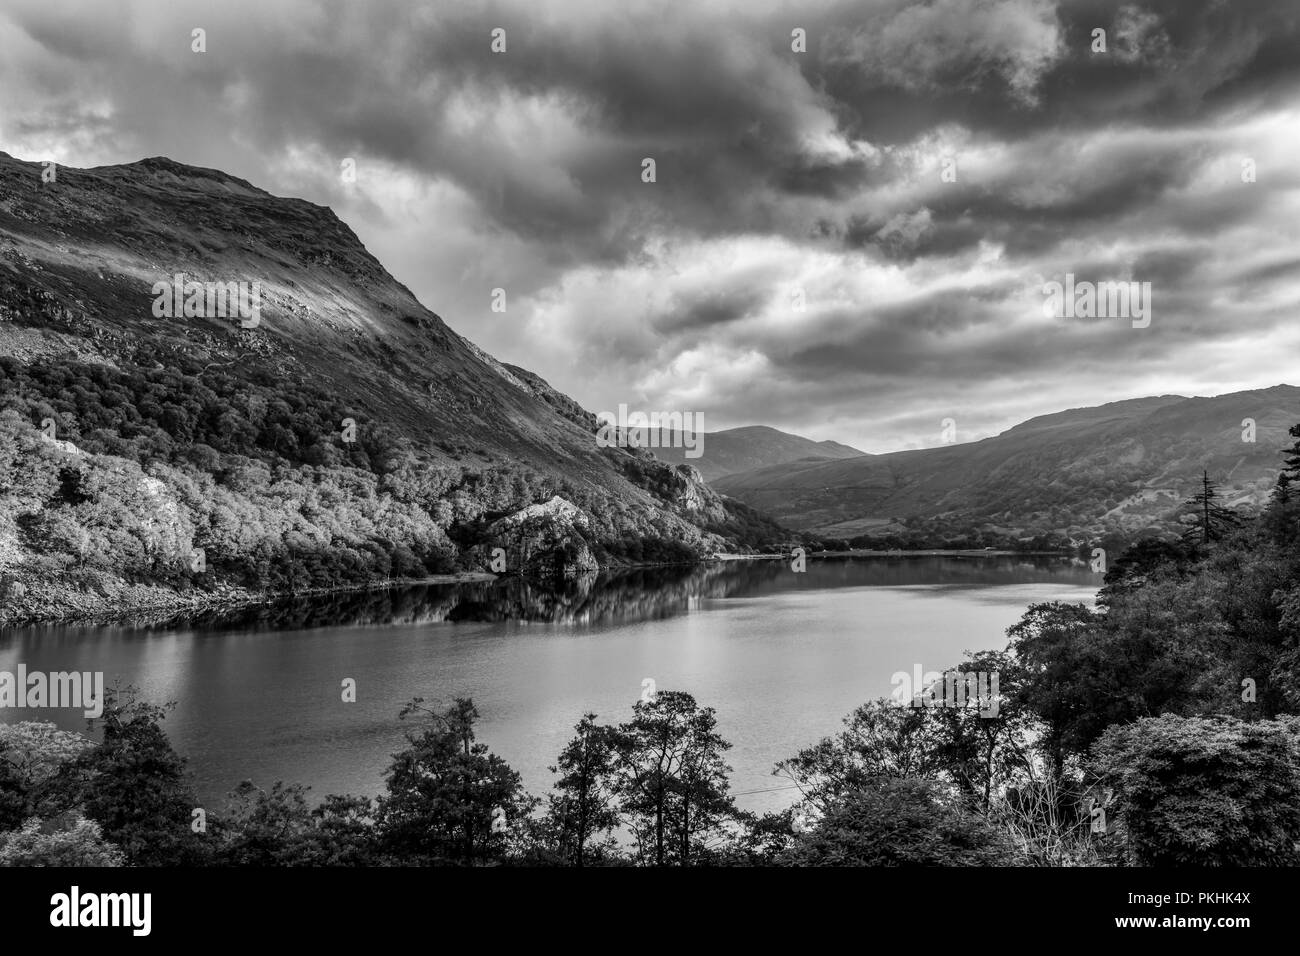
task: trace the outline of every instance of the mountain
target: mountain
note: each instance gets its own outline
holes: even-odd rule
[[[1205,469],[1231,505],[1252,507],[1265,501],[1281,467],[1280,450],[1291,443],[1286,430],[1300,420],[1300,387],[1279,386],[1212,397],[1158,396],[1074,409],[1031,419],[996,436],[976,442],[826,462],[797,462],[770,466],[718,479],[713,487],[764,511],[788,526],[836,537],[901,533],[905,527],[933,531],[974,529],[1016,537],[1054,532],[1081,541],[1107,532],[1130,533],[1170,524],[1177,505],[1194,492]],[[1243,441],[1243,419],[1255,420],[1255,442]]]
[[[59,168],[47,183],[43,166],[0,154],[0,611],[40,616],[36,592],[48,592],[50,613],[70,602],[94,610],[126,598],[146,603],[197,588],[291,591],[470,569],[473,555],[493,550],[486,529],[501,518],[558,497],[582,511],[581,540],[556,546],[560,572],[566,556],[587,548],[602,565],[696,558],[779,533],[769,522],[713,492],[692,468],[673,467],[641,449],[598,447],[595,417],[532,373],[499,362],[453,331],[392,277],[330,208],[279,197],[225,173],[158,158],[90,169]],[[225,289],[249,293],[240,314],[220,309]],[[180,300],[167,291],[174,278],[209,287],[182,285]]]
[[[746,426],[714,432],[704,432],[698,444],[699,457],[686,458],[687,450],[672,432],[666,431],[660,441],[661,447],[650,449],[661,460],[674,464],[687,463],[696,467],[707,482],[723,476],[806,459],[814,460],[841,459],[861,456],[865,453],[846,445],[827,440],[818,442],[765,426]]]

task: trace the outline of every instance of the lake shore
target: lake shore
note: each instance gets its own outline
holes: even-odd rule
[[[42,625],[87,625],[123,623],[152,624],[190,614],[241,609],[269,604],[286,599],[424,585],[451,585],[494,582],[499,576],[490,572],[472,571],[362,582],[329,587],[290,590],[262,591],[221,583],[210,589],[182,591],[156,584],[131,584],[104,574],[91,585],[60,578],[35,581],[14,574],[12,568],[6,575],[5,594],[0,599],[0,629]],[[1018,552],[1014,551],[929,549],[910,551],[857,550],[807,553],[806,558],[830,560],[850,558],[1064,556],[1061,552]],[[788,554],[744,554],[718,553],[700,564],[740,561],[789,560]],[[640,563],[618,566],[617,570],[666,567],[661,563]]]
[[[293,590],[261,591],[221,583],[210,590],[179,591],[159,585],[130,584],[108,577],[98,581],[93,589],[68,581],[43,581],[35,585],[16,577],[16,582],[22,585],[21,593],[15,596],[9,583],[10,592],[0,605],[0,629],[38,625],[76,624],[147,623],[189,613],[196,614],[216,610],[231,610],[272,603],[283,599],[421,585],[447,585],[492,582],[498,576],[489,572],[467,571],[418,577],[396,578],[328,587]]]
[[[1008,556],[1039,557],[1050,556],[1069,557],[1071,552],[1051,551],[1021,551],[990,549],[962,550],[944,549],[887,550],[852,549],[845,551],[828,551],[808,552],[804,557],[824,559],[870,557],[1004,557]],[[741,554],[719,553],[713,557],[718,561],[766,560],[787,560],[792,556],[788,554]]]
[[[468,571],[352,583],[335,586],[290,590],[260,590],[220,583],[211,588],[183,591],[157,584],[132,584],[102,573],[92,584],[71,581],[66,575],[43,579],[20,575],[11,569],[0,575],[0,631],[27,626],[132,624],[151,625],[183,617],[217,611],[233,611],[270,604],[288,599],[429,585],[454,585],[492,583],[503,576],[485,571]],[[677,564],[660,562],[639,562],[602,568],[601,572],[670,567]]]

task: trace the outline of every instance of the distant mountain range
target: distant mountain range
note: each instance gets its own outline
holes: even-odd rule
[[[695,466],[706,480],[712,481],[723,476],[803,460],[835,460],[864,456],[860,450],[832,441],[815,441],[765,426],[747,426],[704,433],[699,443],[699,457],[687,458],[685,447],[670,447],[683,444],[673,441],[673,433],[665,432],[661,443],[669,446],[651,449],[655,455],[666,462],[677,464],[685,463]]]
[[[1280,450],[1292,443],[1286,429],[1300,421],[1300,387],[1282,385],[1210,397],[1157,396],[1070,410],[1031,419],[996,436],[976,442],[836,460],[779,463],[716,479],[714,487],[797,529],[843,538],[921,527],[978,528],[1011,536],[1051,532],[1083,540],[1110,531],[1133,533],[1151,527],[1167,527],[1178,504],[1197,490],[1203,469],[1220,485],[1227,503],[1244,507],[1260,505],[1271,491],[1281,466]],[[1245,419],[1254,420],[1254,442],[1243,441]]]

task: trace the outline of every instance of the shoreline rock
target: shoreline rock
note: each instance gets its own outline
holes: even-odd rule
[[[495,521],[485,529],[485,541],[471,549],[471,558],[491,568],[493,552],[499,549],[505,553],[505,573],[514,573],[536,580],[566,580],[600,572],[601,568],[584,533],[589,530],[589,522],[582,510],[557,494],[544,503],[530,505]]]

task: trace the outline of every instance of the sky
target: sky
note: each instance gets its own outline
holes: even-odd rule
[[[2,0],[0,21],[0,151],[81,168],[160,156],[225,171],[272,192],[331,206],[390,271],[454,329],[502,360],[531,369],[591,410],[693,411],[709,430],[759,423],[876,452],[938,445],[951,418],[960,442],[989,436],[1037,414],[1155,394],[1207,395],[1300,381],[1300,5],[1291,0],[1164,0],[1140,3],[1021,0],[659,2],[446,0],[442,2],[271,0],[72,2],[65,0]],[[1132,282],[1150,291],[1150,321],[1047,313],[1044,286],[1072,274],[1077,282]]]

